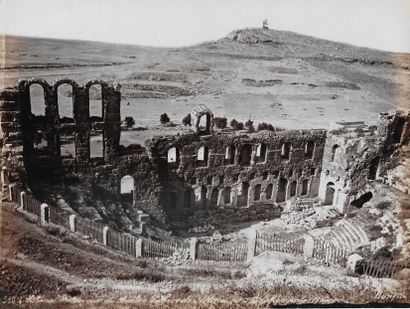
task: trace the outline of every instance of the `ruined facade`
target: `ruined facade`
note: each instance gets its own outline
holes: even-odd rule
[[[147,139],[144,146],[138,145],[120,146],[121,124],[120,104],[121,100],[120,86],[108,84],[102,81],[91,81],[82,87],[70,79],[59,80],[50,86],[45,80],[32,79],[20,82],[17,87],[0,92],[2,148],[2,163],[13,180],[28,186],[30,178],[45,175],[50,178],[54,174],[85,176],[96,187],[103,189],[120,199],[123,193],[132,194],[131,204],[135,212],[142,211],[149,215],[152,219],[167,225],[182,228],[209,223],[214,224],[275,218],[280,215],[282,204],[292,199],[302,199],[327,205],[332,205],[342,213],[348,212],[348,206],[363,195],[363,184],[375,180],[385,181],[387,170],[395,165],[394,157],[398,147],[409,140],[409,116],[400,114],[392,115],[382,115],[377,126],[367,126],[362,122],[340,123],[330,130],[291,130],[275,132],[263,131],[255,133],[227,130],[213,130],[213,113],[204,106],[197,107],[191,114],[194,131],[187,134]],[[72,85],[73,119],[65,119],[60,116],[57,95],[58,86],[66,83]],[[32,84],[39,84],[44,88],[45,110],[44,115],[32,115],[29,89]],[[94,83],[102,86],[102,118],[90,118],[90,103],[89,90]],[[90,153],[90,137],[102,135],[102,157],[92,157]],[[73,142],[75,151],[73,157],[62,156],[61,149],[63,139]],[[120,188],[125,179],[132,179],[132,189],[125,192]]]

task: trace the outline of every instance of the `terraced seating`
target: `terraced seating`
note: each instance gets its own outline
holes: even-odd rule
[[[365,231],[361,226],[362,221],[361,223],[353,219],[342,219],[336,223],[334,229],[324,237],[328,241],[339,247],[349,251],[352,251],[358,247],[368,243],[369,239]]]

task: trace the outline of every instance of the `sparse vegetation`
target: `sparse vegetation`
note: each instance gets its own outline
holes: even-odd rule
[[[163,125],[169,124],[170,123],[170,119],[168,115],[165,113],[164,113],[160,115],[160,123]]]
[[[245,128],[249,131],[247,132],[251,133],[255,132],[255,127],[254,129],[253,121],[250,119],[248,119],[245,123]]]
[[[271,131],[275,131],[274,127],[272,125],[265,122],[261,122],[263,123],[259,123],[257,127],[257,131],[267,130]]]
[[[244,128],[244,126],[242,122],[238,122],[236,119],[232,119],[234,120],[231,120],[230,125],[234,130],[243,130]]]
[[[191,126],[191,120],[192,122],[191,115],[192,114],[189,114],[182,119],[182,124],[185,126]]]
[[[126,116],[124,120],[123,121],[123,125],[127,127],[128,128],[130,128],[134,126],[135,125],[135,121],[133,117],[129,116]]]
[[[216,127],[220,129],[224,129],[227,125],[227,118],[225,117],[214,117],[213,121]]]

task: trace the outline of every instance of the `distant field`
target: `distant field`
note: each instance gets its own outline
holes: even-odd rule
[[[166,112],[174,123],[178,124],[198,104],[205,104],[218,116],[244,121],[250,118],[256,123],[264,121],[280,127],[293,128],[327,128],[330,122],[344,120],[349,121],[360,120],[375,122],[379,113],[409,107],[410,91],[409,54],[398,55],[321,40],[292,33],[270,30],[263,35],[268,35],[273,41],[268,43],[247,44],[225,39],[184,48],[165,49],[89,42],[7,37],[5,56],[6,64],[2,70],[5,75],[5,86],[14,85],[19,78],[40,77],[50,82],[61,77],[72,78],[81,84],[90,79],[103,79],[110,82],[117,81],[122,84],[122,116],[133,116],[137,126],[146,127],[150,130],[124,132],[122,144],[141,142],[150,136],[157,134],[172,133],[180,128],[170,130],[159,127],[159,114]],[[60,86],[59,107],[61,116],[70,116],[72,108],[69,86]],[[42,91],[40,87],[31,86],[33,112],[42,113]],[[100,111],[98,89],[93,90],[91,112],[97,115]],[[247,30],[257,36],[262,29]]]

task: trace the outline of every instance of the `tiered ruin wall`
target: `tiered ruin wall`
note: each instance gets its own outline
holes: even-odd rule
[[[353,131],[341,131],[311,130],[249,133],[229,131],[213,131],[213,114],[205,106],[200,106],[191,114],[196,132],[188,134],[165,137],[157,137],[147,140],[144,147],[135,145],[125,148],[119,146],[121,130],[120,95],[119,85],[109,85],[102,81],[92,81],[82,86],[70,80],[61,80],[51,85],[40,79],[21,81],[17,87],[0,92],[0,101],[2,145],[2,166],[6,168],[13,181],[19,181],[26,185],[26,180],[41,175],[53,176],[53,172],[87,177],[94,186],[105,190],[120,199],[121,178],[128,175],[134,178],[133,209],[146,211],[154,220],[170,225],[187,228],[209,223],[214,224],[275,218],[280,214],[281,204],[290,199],[312,199],[317,197],[325,204],[333,205],[341,212],[346,212],[348,204],[355,198],[363,184],[376,179],[382,179],[388,169],[393,168],[398,147],[409,141],[409,115],[382,116],[377,128],[368,129],[361,125]],[[72,85],[73,111],[73,121],[65,122],[60,118],[57,97],[58,87],[65,83]],[[89,89],[94,83],[102,86],[102,118],[91,122],[89,108]],[[32,115],[29,87],[33,84],[39,84],[44,88],[45,108],[44,116]],[[96,128],[102,133],[103,154],[101,158],[90,158],[90,136]],[[61,134],[67,131],[73,134],[75,153],[73,159],[61,156]],[[35,147],[35,141],[38,130],[46,137],[45,148]],[[200,127],[201,116],[206,118],[206,127]]]

